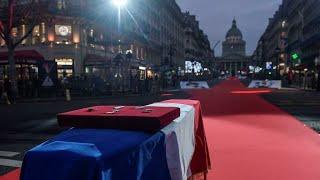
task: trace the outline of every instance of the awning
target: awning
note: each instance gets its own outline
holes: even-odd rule
[[[137,68],[135,69],[139,69],[140,66],[145,67],[146,67],[146,65],[144,61],[144,60],[135,59],[131,59],[130,61],[130,65],[132,69]]]
[[[292,67],[292,70],[303,70],[308,68],[308,65],[306,64],[302,64]]]
[[[36,64],[40,61],[44,60],[44,57],[35,50],[23,50],[21,51],[15,51],[14,57],[15,59],[15,63],[18,64]],[[8,52],[0,52],[0,64],[8,64]]]
[[[110,59],[106,57],[103,57],[98,55],[92,54],[87,54],[84,60],[86,66],[103,66],[110,65]]]

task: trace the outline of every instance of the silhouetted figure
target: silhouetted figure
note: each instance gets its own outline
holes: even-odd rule
[[[231,76],[234,77],[235,77],[235,70],[232,70],[231,72]]]

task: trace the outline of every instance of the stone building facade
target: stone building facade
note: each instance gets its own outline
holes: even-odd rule
[[[263,42],[263,53],[261,59],[264,63],[263,68],[265,68],[267,63],[272,65],[270,71],[274,68],[274,74],[282,74],[287,71],[287,67],[289,66],[288,56],[286,52],[286,50],[288,43],[288,29],[287,10],[286,6],[282,5],[280,5],[278,9],[272,18],[269,18],[269,23],[263,36],[264,41]]]
[[[147,75],[147,68],[152,74],[152,67],[161,65],[166,59],[171,58],[173,66],[184,69],[184,35],[183,31],[184,27],[183,18],[181,10],[174,0],[168,0],[164,1],[156,0],[139,0],[134,3],[129,3],[126,8],[122,7],[119,21],[118,18],[118,8],[112,4],[105,1],[99,0],[86,1],[84,0],[49,0],[43,8],[45,13],[34,29],[30,36],[21,43],[16,49],[16,51],[25,51],[34,50],[46,60],[54,61],[58,63],[58,73],[60,77],[64,74],[76,76],[81,76],[88,73],[96,73],[105,79],[114,63],[113,59],[121,52],[123,59],[129,51],[132,55],[130,59],[138,71],[140,65]],[[23,36],[29,24],[19,24],[11,31],[17,36]],[[0,53],[6,53],[5,41],[1,38],[1,46]],[[1,67],[6,75],[6,62],[3,58]],[[6,8],[6,4],[2,1],[2,8]]]
[[[290,67],[297,70],[313,69],[315,68],[314,63],[315,58],[319,56],[319,52],[320,48],[319,44],[320,36],[320,12],[316,10],[320,3],[318,0],[310,0],[306,1],[300,0],[283,0],[281,5],[280,5],[273,18],[270,18],[269,24],[261,38],[268,39],[267,41],[263,41],[262,61],[267,62],[273,62],[277,65],[285,65],[285,67]],[[257,52],[259,47],[258,45],[256,50]],[[284,69],[281,66],[280,69]]]
[[[184,32],[185,38],[184,42],[186,61],[188,61],[194,64],[196,62],[201,63],[202,67],[207,71],[211,70],[213,66],[212,65],[213,53],[211,49],[210,43],[208,39],[208,36],[200,29],[199,25],[199,21],[197,20],[195,15],[191,15],[189,12],[185,12],[187,13],[184,13],[184,25],[185,23]],[[186,69],[187,73],[192,71],[192,67],[191,65],[191,70]]]
[[[232,26],[228,31],[226,35],[225,40],[222,44],[223,45],[223,49],[222,56],[217,58],[218,69],[223,72],[231,75],[242,74],[248,69],[248,64],[250,57],[246,56],[246,43],[243,39],[242,32],[238,29],[236,20],[234,19],[232,22]]]

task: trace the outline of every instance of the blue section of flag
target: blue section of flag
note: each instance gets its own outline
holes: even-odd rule
[[[51,140],[40,145],[30,150],[25,156],[22,168],[21,177],[22,180],[52,179],[85,180],[98,179],[105,180],[109,179],[116,180],[132,179],[149,180],[165,180],[170,178],[166,157],[165,136],[163,132],[159,132],[155,134],[151,134],[138,131],[129,131],[102,129],[72,129],[62,133]]]

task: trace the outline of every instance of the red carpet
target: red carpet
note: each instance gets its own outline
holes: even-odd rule
[[[18,180],[19,178],[20,173],[20,169],[18,169],[16,170],[11,172],[3,176],[0,176],[0,180]]]
[[[290,115],[265,101],[256,94],[263,93],[263,92],[256,91],[251,93],[237,80],[227,80],[210,90],[190,91],[194,98],[201,101],[204,113],[206,134],[208,142],[212,165],[212,169],[209,173],[208,180],[320,180],[320,136]]]
[[[190,91],[194,99],[200,100],[205,118],[205,126],[212,164],[212,169],[209,173],[208,180],[320,180],[320,136],[291,116],[260,98],[258,94],[267,92],[263,91],[248,90],[237,80],[231,79],[224,82],[212,89],[206,90]],[[18,180],[19,170],[0,178],[2,180]]]

